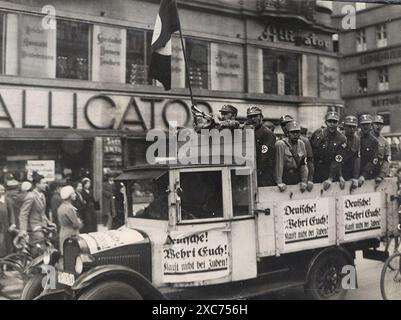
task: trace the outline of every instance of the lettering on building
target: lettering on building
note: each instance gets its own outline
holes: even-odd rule
[[[274,25],[272,24],[267,24],[263,33],[259,36],[259,40],[270,42],[286,42],[293,43],[296,45],[301,45],[313,47],[321,49],[330,49],[330,42],[326,40],[317,37],[316,33],[310,32],[297,30],[289,28],[285,26]]]

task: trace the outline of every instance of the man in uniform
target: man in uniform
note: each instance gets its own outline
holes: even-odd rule
[[[325,118],[327,127],[318,129],[313,133],[310,140],[313,152],[315,169],[314,176],[314,182],[319,183],[323,183],[324,190],[328,190],[334,180],[339,180],[342,190],[345,186],[345,181],[342,175],[341,169],[343,160],[344,152],[346,145],[346,137],[338,131],[339,117],[338,113],[334,111],[329,111]]]
[[[306,151],[306,158],[308,171],[307,186],[307,190],[310,191],[313,189],[314,166],[314,161],[312,147],[310,142],[308,138],[302,135],[300,135],[299,140],[300,140],[304,143]],[[286,128],[286,125],[294,120],[292,116],[288,115],[287,115],[280,117],[280,125],[285,136],[288,137],[288,132]]]
[[[358,135],[357,136],[358,121],[355,116],[350,115],[345,117],[344,122],[344,129],[347,142],[344,154],[344,159],[342,169],[343,176],[346,181],[351,180],[351,188],[354,189],[358,186],[358,180],[360,172],[360,139]]]
[[[360,134],[360,141],[361,163],[361,171],[358,183],[361,187],[366,179],[371,179],[375,178],[375,167],[378,163],[378,143],[377,139],[373,136],[371,131],[372,125],[373,120],[371,114],[365,114],[361,116],[359,124],[361,129]]]
[[[378,185],[385,177],[389,175],[390,170],[391,158],[391,149],[390,145],[386,139],[381,133],[384,125],[384,118],[380,115],[376,115],[373,119],[373,135],[378,141],[378,163],[375,167],[375,181]]]
[[[307,163],[307,154],[304,143],[300,139],[300,125],[295,121],[291,121],[286,124],[286,137],[276,142],[275,146],[276,156],[276,180],[278,187],[281,192],[285,191],[287,185],[292,185],[299,184],[301,192],[305,191],[307,187],[308,172]]]
[[[275,185],[274,172],[275,148],[276,137],[274,135],[268,128],[263,125],[263,115],[261,109],[257,107],[251,107],[247,109],[247,119],[245,129],[248,125],[254,128],[255,136],[256,169],[257,169],[258,186],[271,186]]]
[[[221,116],[219,118],[215,116],[214,119],[215,124],[214,127],[220,130],[227,129],[234,130],[232,129],[237,129],[240,127],[240,123],[236,119],[238,112],[237,108],[231,105],[227,104],[226,103],[219,111]]]

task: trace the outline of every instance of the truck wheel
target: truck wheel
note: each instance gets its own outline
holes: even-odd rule
[[[309,276],[308,282],[305,287],[305,291],[310,298],[316,300],[339,300],[343,299],[348,291],[342,288],[342,279],[343,277],[341,272],[343,267],[349,263],[343,254],[338,252],[334,252],[332,253],[327,253],[318,258],[312,267]]]
[[[114,281],[112,282],[106,282],[95,285],[82,293],[77,300],[142,300],[142,298],[138,292],[131,286],[122,282]]]
[[[42,281],[44,277],[44,275],[40,274],[36,274],[28,280],[23,289],[21,296],[21,300],[32,300],[41,294],[43,291]]]

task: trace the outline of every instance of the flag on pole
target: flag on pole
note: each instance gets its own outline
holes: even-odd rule
[[[165,90],[171,90],[171,56],[172,52],[171,45],[171,35],[180,29],[179,20],[177,9],[175,2],[175,0],[161,0],[159,12],[157,16],[152,38],[151,49],[150,77],[159,81],[163,84]]]

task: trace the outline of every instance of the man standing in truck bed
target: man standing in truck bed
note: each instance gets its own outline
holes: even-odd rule
[[[339,179],[341,189],[345,187],[345,181],[342,175],[341,169],[343,161],[345,147],[346,147],[346,137],[338,131],[339,117],[338,113],[334,111],[329,111],[325,118],[327,127],[316,130],[312,135],[310,140],[313,150],[315,170],[314,179],[315,183],[323,183],[324,191],[330,188],[332,182]]]
[[[268,128],[263,125],[263,115],[261,109],[257,107],[250,107],[247,111],[247,121],[245,127],[245,129],[250,126],[254,128],[255,136],[255,145],[256,163],[258,186],[271,186],[275,185],[274,171],[275,151],[275,147],[276,137]]]
[[[389,175],[390,170],[391,158],[391,150],[390,145],[386,139],[381,133],[382,129],[384,125],[384,120],[382,115],[376,115],[373,119],[373,129],[372,133],[374,137],[378,140],[378,162],[374,169],[375,181],[378,185],[385,177]]]

